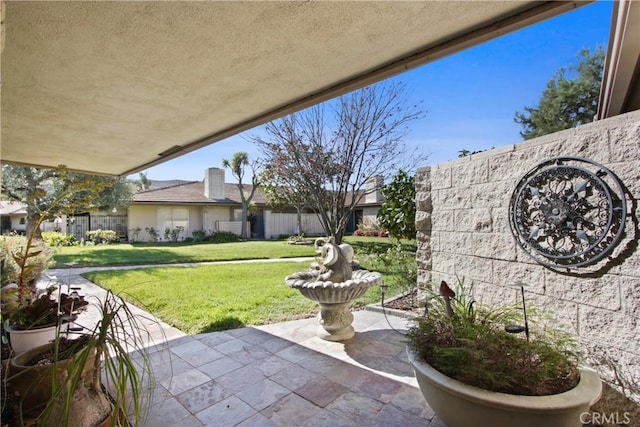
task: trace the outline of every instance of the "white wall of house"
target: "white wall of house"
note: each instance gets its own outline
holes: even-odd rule
[[[26,229],[26,215],[21,214],[19,215],[10,215],[11,230],[21,231],[25,231]]]
[[[294,235],[298,234],[297,225],[297,214],[293,213],[275,213],[269,210],[265,210],[264,213],[265,239],[276,238],[281,235]],[[302,232],[306,235],[316,235],[324,233],[322,226],[316,214],[308,213],[302,214]]]
[[[377,227],[378,225],[377,215],[379,210],[378,205],[374,207],[366,207],[362,209],[363,213],[363,222],[365,226],[370,227]]]
[[[219,230],[219,222],[227,222],[231,220],[231,215],[232,209],[227,206],[207,206],[202,208],[202,229],[208,233],[212,233],[218,231],[231,231],[229,230]]]
[[[133,229],[140,228],[138,239],[140,241],[150,241],[151,237],[146,229],[152,227],[156,229],[160,238],[164,238],[164,232],[167,227],[171,229],[180,226],[184,227],[184,231],[179,235],[179,241],[191,236],[193,231],[202,229],[202,207],[198,206],[164,205],[131,205],[128,210],[128,216],[129,238],[133,240]]]

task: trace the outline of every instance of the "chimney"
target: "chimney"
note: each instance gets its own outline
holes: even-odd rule
[[[225,177],[225,173],[224,169],[212,167],[205,171],[204,188],[204,193],[207,198],[212,199],[220,200],[225,199],[224,183]]]
[[[384,185],[384,177],[381,175],[375,175],[368,179],[365,186],[367,193],[365,196],[365,203],[376,203],[382,201],[382,195],[380,190]]]

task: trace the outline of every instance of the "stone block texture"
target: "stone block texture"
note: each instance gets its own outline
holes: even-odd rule
[[[640,359],[640,252],[638,240],[640,181],[640,110],[630,113],[505,147],[419,170],[416,179],[418,218],[419,223],[418,246],[419,285],[425,286],[445,280],[454,282],[457,277],[464,278],[466,284],[474,282],[474,298],[479,301],[512,303],[517,300],[517,284],[525,283],[532,305],[549,312],[577,336],[585,349],[604,348],[624,364],[621,368],[640,381],[640,366],[622,362]],[[625,236],[611,256],[590,267],[557,270],[545,268],[533,260],[516,244],[509,227],[508,212],[511,195],[519,180],[539,163],[558,156],[575,156],[601,163],[618,176],[629,192]]]

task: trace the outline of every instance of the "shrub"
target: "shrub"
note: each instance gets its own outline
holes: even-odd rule
[[[49,246],[53,247],[68,246],[74,246],[78,244],[78,242],[74,235],[63,235],[62,233],[54,231],[43,231],[42,234],[42,238],[45,243]]]
[[[222,232],[217,232],[212,235],[210,239],[211,242],[216,243],[229,243],[236,242],[240,241],[240,237],[235,234],[231,232],[228,232],[224,231]]]
[[[159,238],[159,234],[157,230],[153,227],[146,227],[145,230],[149,235],[152,242],[158,242]]]
[[[192,233],[193,238],[192,240],[196,242],[200,242],[205,240],[207,236],[207,234],[205,230],[194,230]],[[187,241],[187,239],[184,240]]]
[[[164,239],[168,241],[175,242],[177,242],[180,235],[184,230],[184,226],[177,226],[172,229],[168,227],[166,229],[165,227],[164,235]]]
[[[14,258],[14,254],[18,253],[26,247],[27,242],[27,238],[23,236],[2,236],[0,239],[0,255],[3,259],[1,275],[1,283],[3,286],[10,283],[18,283],[20,273],[20,269]],[[32,283],[36,281],[41,273],[54,264],[53,259],[54,251],[48,246],[41,244],[35,244],[35,249],[39,249],[40,253],[36,256],[29,258],[26,265],[31,266],[28,270],[25,280],[26,283]]]
[[[118,237],[116,232],[112,230],[103,230],[99,229],[97,230],[87,231],[87,240],[95,244],[107,244],[117,242],[119,241]]]

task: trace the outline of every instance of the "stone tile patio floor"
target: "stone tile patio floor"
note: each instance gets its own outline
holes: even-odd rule
[[[354,311],[355,338],[342,343],[326,341],[316,337],[317,322],[316,318],[189,336],[162,322],[158,323],[162,331],[152,331],[154,336],[166,335],[166,342],[150,349],[156,384],[149,414],[144,425],[151,427],[174,426],[386,426],[416,426],[445,427],[444,423],[435,416],[423,398],[405,354],[404,334],[408,324],[406,319],[368,310]],[[99,296],[103,290],[78,275],[58,270],[50,273],[66,280],[68,274],[71,285],[82,287],[80,293]]]

